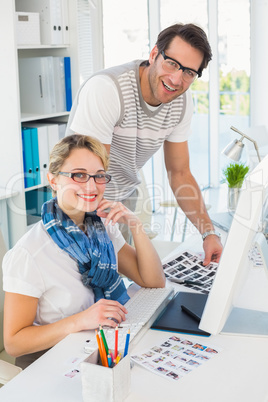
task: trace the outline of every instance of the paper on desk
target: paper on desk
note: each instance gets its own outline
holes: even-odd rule
[[[170,336],[158,345],[154,345],[150,349],[131,356],[132,361],[151,371],[168,379],[173,380],[178,380],[198,367],[207,362],[218,354],[223,349],[209,345],[207,341],[201,343],[199,338],[197,342],[183,337],[175,336]]]
[[[208,294],[211,288],[213,281],[218,265],[217,263],[212,262],[206,266],[203,266],[204,253],[195,253],[190,250],[185,250],[179,253],[168,260],[163,264],[163,268],[165,275],[167,279],[183,281],[189,281],[193,283],[185,283],[183,284],[186,288],[206,294]]]

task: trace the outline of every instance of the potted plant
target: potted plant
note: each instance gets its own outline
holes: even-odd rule
[[[227,182],[228,186],[228,208],[230,212],[234,212],[236,208],[241,188],[245,177],[249,170],[249,166],[248,166],[243,163],[239,164],[237,163],[232,164],[231,162],[223,171],[223,173],[225,177],[225,182]]]

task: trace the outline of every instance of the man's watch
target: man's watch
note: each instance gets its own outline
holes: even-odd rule
[[[221,234],[218,232],[214,230],[210,230],[212,231],[208,231],[202,234],[202,236],[203,242],[207,236],[211,235],[215,235],[219,237],[220,238],[221,238]]]

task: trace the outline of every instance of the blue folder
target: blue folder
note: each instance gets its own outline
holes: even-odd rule
[[[33,171],[34,185],[37,185],[41,184],[40,166],[39,155],[38,135],[38,130],[35,126],[34,128],[31,128],[31,135],[32,151],[33,167]]]
[[[32,129],[23,127],[22,130],[22,136],[23,152],[24,174],[24,180],[25,188],[27,188],[31,187],[35,185],[34,181],[33,170],[33,164],[32,149],[31,134],[31,130]]]
[[[64,65],[65,79],[65,83],[66,101],[66,110],[69,111],[71,110],[72,104],[72,97],[71,78],[71,66],[70,57],[64,57]]]

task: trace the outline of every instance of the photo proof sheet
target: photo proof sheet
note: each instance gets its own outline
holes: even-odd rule
[[[197,342],[176,335],[163,340],[163,342],[158,345],[153,345],[150,349],[138,354],[136,354],[131,356],[132,361],[148,369],[153,372],[171,380],[178,380],[195,369],[207,362],[211,359],[218,355],[221,350],[219,348],[209,345],[205,339]]]

